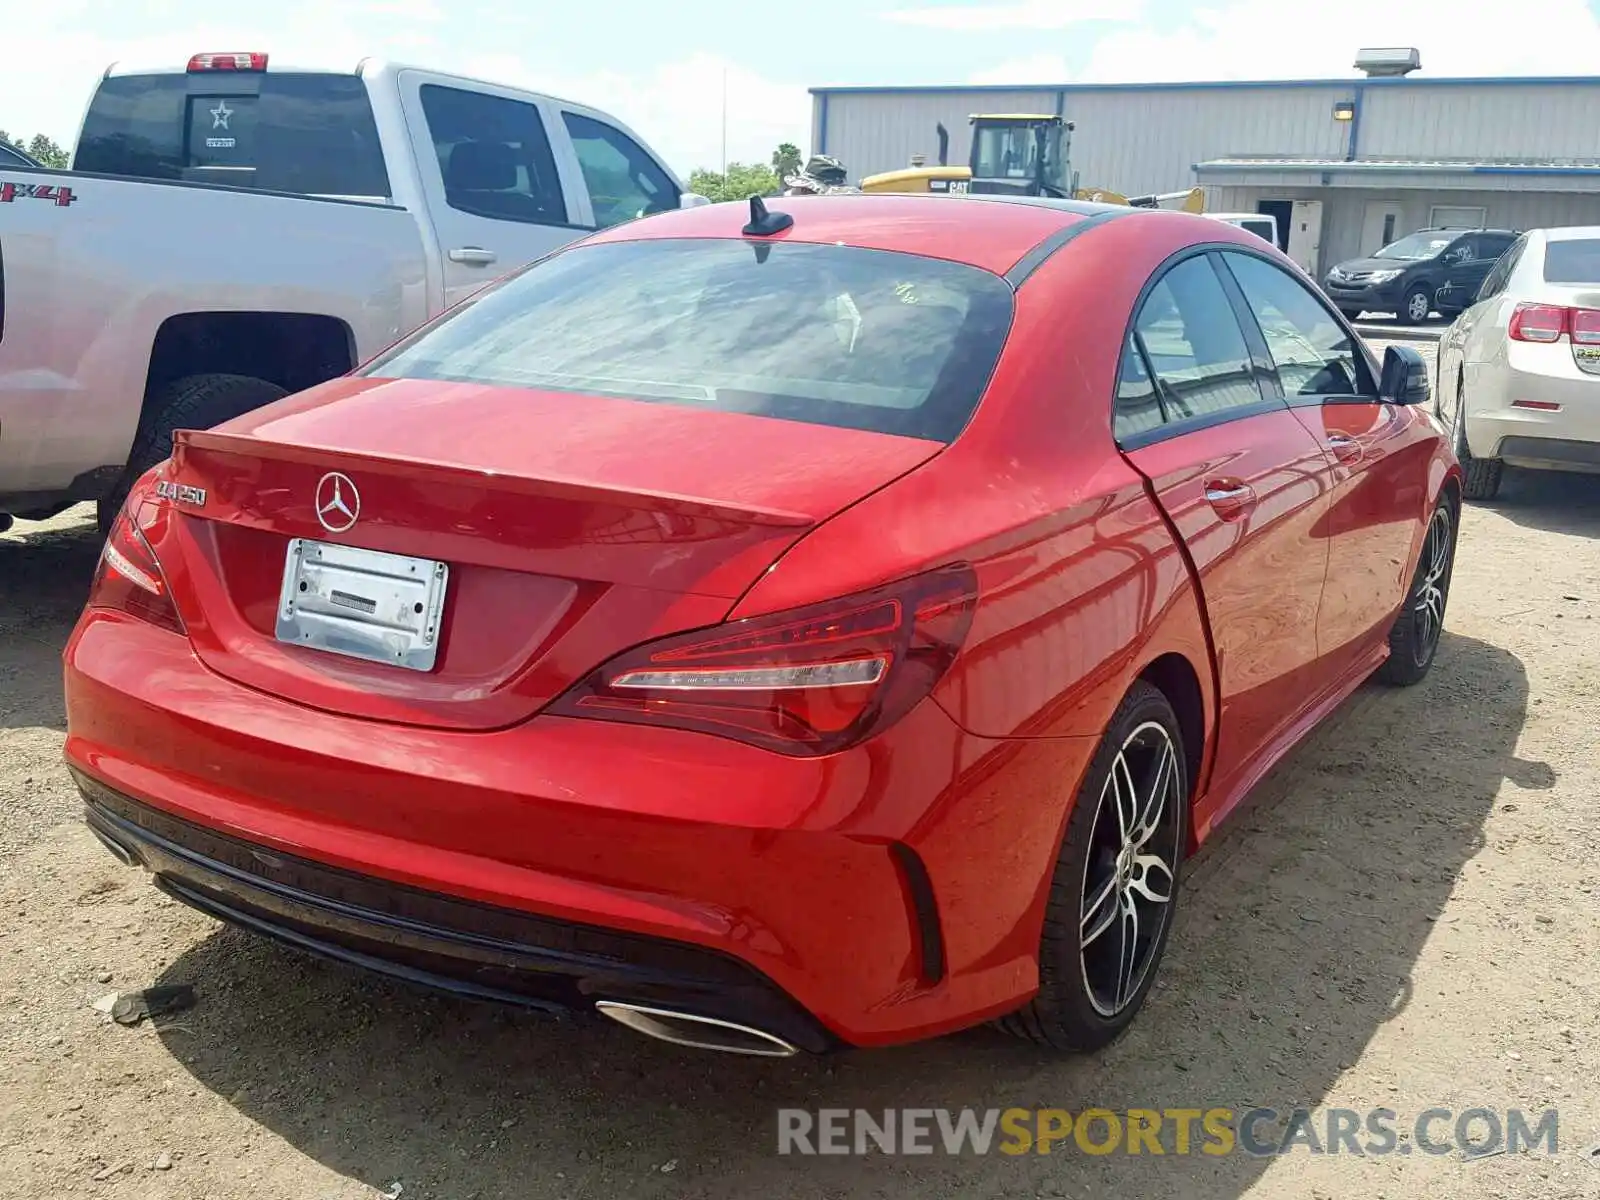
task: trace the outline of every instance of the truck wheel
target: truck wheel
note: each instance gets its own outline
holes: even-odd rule
[[[1114,715],[1077,797],[1051,882],[1039,957],[1039,990],[1027,1006],[997,1022],[1005,1032],[1060,1050],[1083,1052],[1106,1046],[1130,1025],[1154,982],[1171,929],[1178,898],[1178,881],[1189,835],[1189,781],[1179,722],[1165,694],[1141,680],[1133,686]]]
[[[102,532],[108,532],[135,480],[171,455],[173,434],[180,429],[206,429],[261,407],[287,395],[287,391],[273,383],[253,377],[218,373],[188,376],[171,382],[152,392],[146,403],[146,414],[135,437],[127,468],[114,489],[97,502],[97,517]]]

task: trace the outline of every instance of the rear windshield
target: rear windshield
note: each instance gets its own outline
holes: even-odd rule
[[[829,245],[674,239],[590,245],[560,253],[491,288],[373,362],[363,373],[374,376],[499,384],[743,412],[819,424],[952,441],[968,421],[989,379],[1010,325],[1013,292],[1000,277],[974,267],[904,254]]]
[[[316,195],[387,198],[390,191],[367,91],[361,79],[349,74],[269,72],[252,74],[216,73],[133,75],[104,79],[87,112],[73,165],[80,171],[163,180],[202,182]]]
[[[1600,284],[1600,239],[1549,240],[1545,248],[1543,275],[1545,282],[1560,284]]]

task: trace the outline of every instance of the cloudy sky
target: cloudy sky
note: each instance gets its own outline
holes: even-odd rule
[[[1438,0],[1218,0],[998,0],[611,0],[600,5],[519,0],[54,0],[8,7],[0,48],[0,126],[16,133],[44,132],[69,145],[93,82],[111,60],[173,65],[202,50],[266,50],[278,61],[352,66],[362,56],[377,55],[560,94],[612,111],[642,134],[682,171],[721,161],[723,90],[726,75],[728,152],[733,159],[765,159],[780,140],[807,146],[811,86],[831,84],[1041,83],[1349,76],[1355,51],[1362,45],[1418,45],[1426,73],[1435,75],[1600,73],[1600,0],[1524,0],[1513,6]]]

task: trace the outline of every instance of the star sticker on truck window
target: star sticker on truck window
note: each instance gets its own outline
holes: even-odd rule
[[[218,106],[208,111],[213,117],[213,129],[229,129],[229,118],[233,115],[233,111],[226,106],[225,100],[219,100]]]

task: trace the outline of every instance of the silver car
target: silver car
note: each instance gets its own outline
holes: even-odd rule
[[[1465,496],[1470,499],[1491,499],[1498,493],[1505,464],[1532,469],[1600,473],[1600,226],[1531,230],[1520,235],[1495,264],[1470,307],[1464,310],[1441,338],[1437,362],[1436,401],[1438,417],[1453,431],[1456,451],[1465,472]]]

